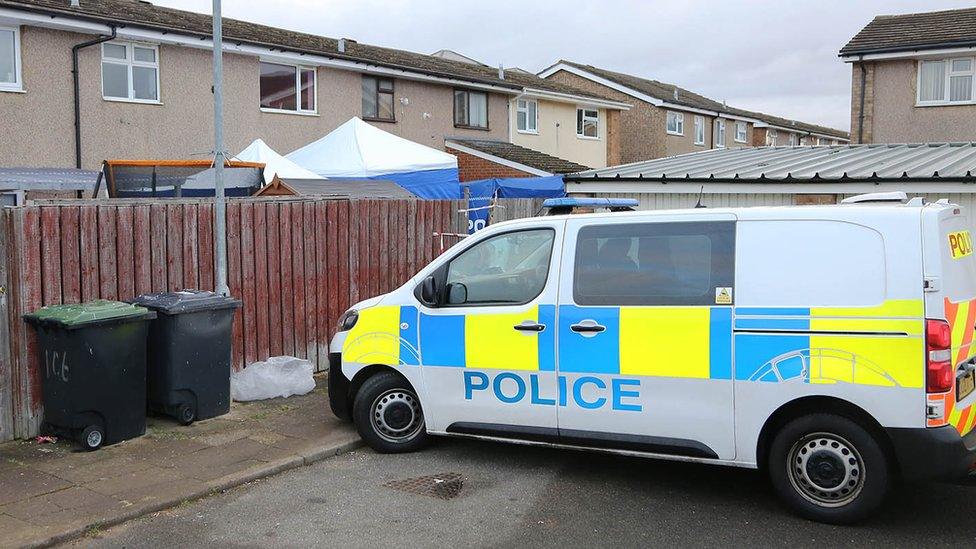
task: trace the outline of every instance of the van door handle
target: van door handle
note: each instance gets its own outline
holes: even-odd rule
[[[525,321],[513,327],[516,330],[526,332],[534,332],[538,333],[544,331],[546,325],[537,323],[530,321]]]
[[[586,337],[591,337],[606,330],[606,327],[599,324],[593,320],[588,319],[572,325],[569,327],[573,332],[578,333]]]

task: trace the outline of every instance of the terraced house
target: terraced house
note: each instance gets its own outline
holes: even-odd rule
[[[611,164],[628,163],[716,148],[731,148],[753,146],[787,146],[848,143],[848,132],[737,108],[674,85],[561,59],[538,74],[545,79],[606,96],[619,101],[630,102],[635,106],[619,114],[620,153]]]
[[[855,142],[870,143],[976,141],[976,96],[973,91],[976,72],[976,7],[935,12],[878,16],[869,23],[840,50],[840,58],[852,67],[851,118],[851,133]]]
[[[257,137],[284,154],[319,138],[355,115],[395,135],[459,155],[463,181],[505,168],[507,175],[535,175],[562,166],[603,167],[616,146],[615,115],[629,108],[629,103],[518,71],[297,32],[231,19],[224,19],[225,134],[229,152],[236,153]],[[98,167],[105,158],[198,158],[210,154],[212,107],[211,17],[207,15],[160,7],[138,0],[0,0],[0,119],[5,127],[18,129],[0,133],[0,166]],[[518,160],[507,160],[477,147],[464,147],[464,140],[538,148],[516,151]],[[576,129],[579,112],[585,115]]]

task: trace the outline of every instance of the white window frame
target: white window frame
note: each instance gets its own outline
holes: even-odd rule
[[[580,111],[582,111],[582,125],[577,124],[577,138],[589,140],[600,140],[600,124],[599,109],[593,107],[577,106],[577,121],[580,121]],[[587,136],[582,133],[584,130],[587,121],[592,121],[596,126],[597,132],[597,136]],[[595,112],[595,116],[588,116],[587,111]]]
[[[539,110],[538,101],[531,99],[516,99],[516,130],[518,133],[527,134],[538,135],[538,117]],[[525,115],[526,125],[526,129],[522,129],[518,128],[518,113],[522,113],[523,111]],[[529,112],[530,114],[529,103],[535,103],[535,116],[530,119]]]
[[[715,144],[716,148],[726,148],[726,124],[725,120],[721,119],[716,119],[715,138]]]
[[[703,116],[699,115],[694,115],[694,144],[702,146],[705,145],[705,130],[704,126],[705,120]]]
[[[13,83],[0,83],[0,92],[23,92],[21,45],[20,36],[20,31],[19,27],[4,26],[0,25],[0,30],[9,31],[13,31],[14,41],[14,58],[15,68],[14,72],[15,80]]]
[[[288,66],[295,69],[296,101],[296,110],[260,107],[260,65],[258,73],[259,79],[258,85],[259,91],[259,108],[261,112],[274,113],[295,114],[309,116],[317,116],[318,98],[317,96],[318,86],[317,80],[318,74],[317,66],[302,65],[270,59],[259,58],[259,63],[265,63],[283,66]],[[301,74],[303,70],[310,70],[313,74],[313,86],[312,95],[314,104],[314,108],[310,110],[301,108]]]
[[[773,128],[767,128],[766,139],[766,146],[776,146],[778,137],[777,130]]]
[[[797,146],[797,134],[791,132],[789,133],[788,144],[790,146]]]
[[[734,141],[738,143],[746,143],[748,138],[748,130],[747,123],[743,121],[737,121],[735,129]],[[741,140],[740,137],[740,132],[739,134],[741,128]]]
[[[675,111],[667,111],[666,118],[666,130],[667,134],[672,135],[683,136],[683,113]],[[670,130],[670,121],[673,117],[675,121],[675,130]]]
[[[968,105],[976,104],[976,57],[968,56],[956,56],[954,57],[923,59],[918,60],[916,64],[916,106],[920,107],[927,106]],[[921,77],[922,71],[922,64],[926,62],[941,62],[945,63],[945,69],[944,94],[943,99],[923,101],[920,95],[922,87]],[[949,100],[951,89],[950,83],[953,76],[969,76],[973,79],[972,90],[972,96],[970,100],[954,101]],[[952,61],[960,59],[969,59],[971,70],[967,71],[952,71]]]
[[[148,104],[161,104],[160,67],[160,57],[159,48],[157,44],[113,40],[102,43],[101,52],[100,74],[103,100],[108,101]],[[103,67],[104,63],[128,66],[128,97],[105,96]],[[156,100],[135,98],[133,74],[133,67],[139,67],[154,68],[156,76]],[[122,60],[106,57],[104,53],[106,45],[124,46],[126,50],[126,59]],[[154,50],[155,63],[136,61],[134,57],[134,47]]]

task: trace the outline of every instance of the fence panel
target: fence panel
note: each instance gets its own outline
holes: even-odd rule
[[[418,269],[458,240],[441,234],[458,233],[466,227],[459,201],[285,199],[231,199],[227,208],[228,284],[232,295],[245,301],[234,315],[232,362],[234,368],[281,354],[310,358],[318,370],[327,368],[329,339],[339,316],[353,303],[400,286]],[[44,305],[97,299],[127,299],[149,291],[179,290],[185,287],[213,288],[213,204],[205,200],[174,199],[115,201],[52,201],[0,211],[0,440],[36,435],[42,417],[41,376],[35,336],[20,317]]]

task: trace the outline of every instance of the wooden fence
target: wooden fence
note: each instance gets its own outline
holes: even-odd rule
[[[235,368],[276,355],[292,355],[311,360],[320,370],[327,365],[328,340],[339,315],[356,301],[394,289],[458,238],[433,236],[437,233],[460,233],[466,226],[461,201],[280,199],[241,199],[229,201],[227,212],[228,277],[231,294],[243,300],[233,326],[233,364]],[[35,435],[42,417],[41,381],[35,336],[20,317],[44,305],[102,299],[126,299],[148,292],[214,287],[212,200],[103,201],[54,202],[3,209],[0,215],[0,413],[0,441]]]

